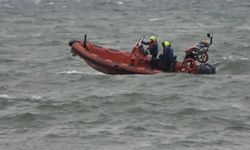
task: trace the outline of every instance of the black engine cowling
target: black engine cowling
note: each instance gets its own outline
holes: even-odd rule
[[[201,63],[198,67],[198,74],[216,74],[216,67],[213,65],[206,63],[202,64]]]

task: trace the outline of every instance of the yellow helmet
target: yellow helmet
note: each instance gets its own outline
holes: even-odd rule
[[[162,45],[165,47],[167,47],[171,45],[172,44],[168,41],[164,41],[163,43],[162,41]]]
[[[155,42],[157,40],[156,36],[151,36],[150,39],[151,40]]]

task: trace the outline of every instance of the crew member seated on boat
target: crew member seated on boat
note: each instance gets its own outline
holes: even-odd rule
[[[159,56],[160,57],[160,61],[159,66],[162,71],[169,71],[172,69],[170,68],[174,58],[174,54],[173,49],[170,42],[168,41],[164,41],[163,43],[162,41],[163,52],[164,53]]]
[[[152,36],[151,35],[150,40],[149,42],[142,41],[142,44],[147,45],[148,45],[148,48],[146,49],[148,49],[150,54],[152,55],[152,59],[155,59],[157,57],[158,53],[158,44],[156,36]]]

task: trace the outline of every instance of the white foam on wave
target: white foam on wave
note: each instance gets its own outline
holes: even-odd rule
[[[240,60],[249,60],[249,58],[245,58],[244,57],[240,58]]]
[[[247,57],[241,57],[235,58],[230,55],[231,56],[227,56],[223,57],[223,60],[231,60],[229,61],[241,60],[246,61],[250,59]]]
[[[39,5],[41,2],[41,0],[34,0],[34,4]]]
[[[16,97],[12,97],[7,94],[2,94],[1,96],[0,94],[0,98],[5,99],[12,99]]]
[[[149,21],[155,21],[164,20],[166,18],[153,18],[149,19]]]
[[[44,98],[42,96],[38,95],[32,95],[34,96],[29,96],[19,97],[18,98],[22,98],[34,100],[43,100]],[[18,97],[11,96],[10,96],[7,94],[2,94],[1,96],[0,94],[0,98],[3,99],[9,100],[12,99],[18,99],[16,98]]]
[[[229,60],[233,61],[234,60],[232,56],[231,55],[229,56],[225,57],[227,56],[223,57],[224,60]]]
[[[42,100],[43,99],[42,96],[37,95],[33,95],[31,98],[31,100]]]
[[[48,5],[52,5],[51,6],[55,4],[56,3],[50,2],[49,1]]]
[[[90,70],[92,71],[79,72],[81,71],[71,70],[73,71],[64,71],[56,74],[62,75],[63,74],[70,74],[68,75],[73,74],[80,74],[93,75],[104,75],[104,73],[99,72],[92,70],[94,71]]]
[[[84,72],[76,71],[77,70],[74,70],[70,71],[64,71],[56,74],[84,74]]]
[[[120,1],[116,3],[120,5],[124,4],[124,2]]]

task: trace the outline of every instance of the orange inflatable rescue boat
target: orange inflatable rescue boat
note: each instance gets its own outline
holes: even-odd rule
[[[114,74],[112,75],[119,74],[158,74],[164,72],[160,68],[156,66],[152,67],[151,62],[151,56],[146,55],[141,43],[143,39],[138,40],[132,51],[133,52],[117,50],[109,48],[105,48],[94,44],[88,41],[86,34],[84,41],[74,40],[70,41],[69,44],[71,47],[71,51],[73,56],[77,55],[81,57],[87,64],[98,71],[102,72],[106,74]],[[171,66],[170,72],[182,72],[195,74],[199,74],[199,67],[196,60],[192,58],[188,58],[181,62],[177,62],[175,57]]]

